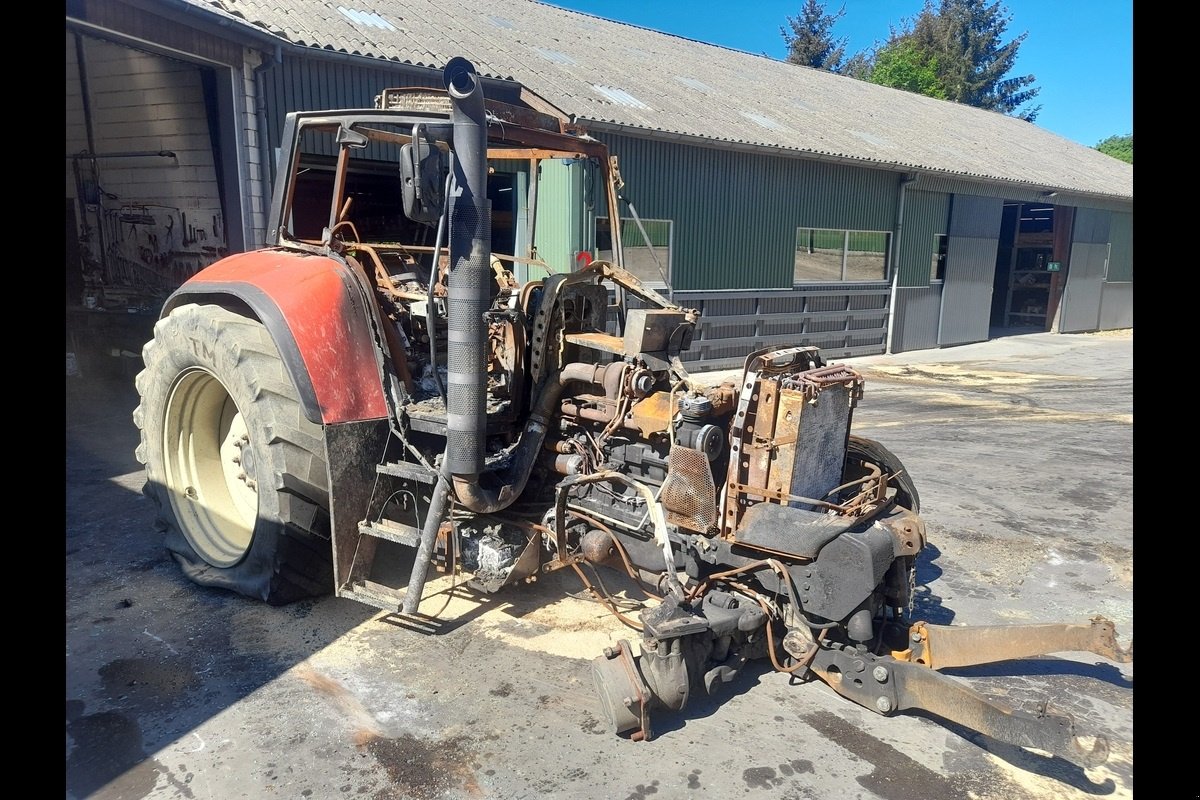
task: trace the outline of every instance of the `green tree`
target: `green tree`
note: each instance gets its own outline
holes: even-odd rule
[[[788,48],[787,62],[839,73],[844,65],[846,38],[835,39],[832,32],[833,25],[846,14],[844,6],[835,14],[827,14],[823,3],[818,0],[806,0],[797,16],[787,18],[787,25],[779,28]]]
[[[902,38],[893,41],[876,51],[873,61],[866,75],[869,82],[892,87],[940,99],[948,99],[939,74],[937,57],[923,50],[912,39]]]
[[[899,39],[910,39],[918,48],[936,60],[938,78],[948,100],[1015,116],[1033,122],[1042,106],[1021,108],[1034,99],[1041,90],[1034,85],[1035,75],[1009,77],[1028,32],[1023,32],[1008,41],[1004,38],[1012,17],[1000,0],[940,0],[935,7],[934,0],[926,0],[924,7],[913,20],[899,31],[893,31],[889,45]]]
[[[1133,164],[1133,134],[1110,136],[1101,141],[1095,146],[1097,150],[1127,163]]]
[[[840,72],[851,77],[1015,116],[1033,122],[1042,106],[1024,107],[1040,93],[1033,75],[1009,77],[1028,32],[1004,41],[1012,17],[999,0],[926,0],[922,10],[913,18],[902,20],[899,27],[892,26],[887,42],[877,43],[869,53],[860,53],[845,61]]]

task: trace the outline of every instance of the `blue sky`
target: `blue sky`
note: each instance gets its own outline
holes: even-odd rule
[[[1034,102],[1043,106],[1034,124],[1090,147],[1108,136],[1133,133],[1133,0],[1007,0],[1004,4],[1012,17],[1005,35],[1006,41],[1026,32],[1012,76],[1033,74],[1041,90]],[[551,4],[707,42],[782,59],[787,53],[779,28],[800,10],[804,0],[756,0],[737,2],[708,2],[681,0],[547,0]],[[846,13],[833,29],[835,37],[848,37],[847,53],[865,50],[888,36],[889,26],[918,13],[923,0],[844,0]],[[843,4],[835,0],[827,0],[826,12],[835,13]]]

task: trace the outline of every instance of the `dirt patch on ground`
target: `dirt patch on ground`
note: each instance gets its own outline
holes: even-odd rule
[[[376,793],[375,800],[433,800],[452,790],[464,791],[469,797],[482,797],[483,793],[475,778],[471,760],[474,751],[465,735],[433,740],[424,740],[405,734],[394,738],[375,738],[365,744],[365,749],[372,754],[386,773],[392,785]]]

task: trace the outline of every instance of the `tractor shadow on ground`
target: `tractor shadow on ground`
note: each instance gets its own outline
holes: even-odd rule
[[[956,616],[953,610],[943,605],[942,598],[933,591],[932,584],[943,575],[943,569],[935,563],[942,553],[933,543],[927,543],[916,558],[916,570],[913,603],[912,619],[940,625],[950,624]]]
[[[1103,661],[1084,662],[1044,655],[986,664],[940,669],[943,674],[965,678],[1008,677],[1032,677],[1052,675],[1081,677],[1104,682],[1117,687],[1133,690],[1133,679],[1122,672],[1120,668],[1111,663]],[[1099,659],[1099,655],[1085,654],[1089,657]]]
[[[1113,794],[1117,787],[1113,778],[1107,776],[1097,784],[1088,775],[1086,769],[1061,757],[1033,751],[995,739],[987,735],[921,710],[909,709],[904,714],[926,719],[1020,770],[1061,782],[1089,795],[1103,796]]]
[[[720,708],[735,697],[745,694],[761,684],[764,676],[774,671],[772,665],[766,660],[749,661],[729,683],[718,684],[711,695],[707,694],[700,690],[693,689],[686,707],[681,711],[676,712],[656,710],[652,712],[652,734],[656,737],[685,729],[688,724],[711,716]]]
[[[66,671],[67,797],[114,796],[141,797],[151,792],[161,777],[183,783],[173,764],[161,763],[154,754],[174,742],[200,740],[195,731],[372,617],[371,609],[322,597],[275,608],[222,589],[199,586],[186,579],[165,548],[151,502],[139,491],[146,478],[134,454],[140,437],[131,417],[139,399],[131,376],[107,375],[85,367],[84,377],[69,377],[66,395]]]

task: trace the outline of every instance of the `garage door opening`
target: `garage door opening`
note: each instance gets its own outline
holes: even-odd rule
[[[1006,201],[1003,206],[992,297],[990,324],[990,337],[1052,330],[1066,281],[1074,208],[1054,205],[1048,200],[1039,202]]]

